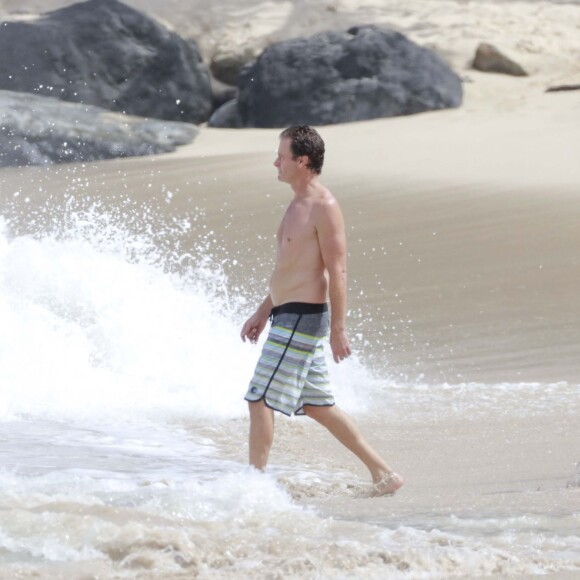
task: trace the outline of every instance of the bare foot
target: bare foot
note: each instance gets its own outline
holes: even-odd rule
[[[396,491],[402,487],[404,483],[404,479],[398,474],[393,472],[387,474],[381,479],[373,485],[373,490],[371,495],[374,497],[385,496],[390,496],[394,495]]]

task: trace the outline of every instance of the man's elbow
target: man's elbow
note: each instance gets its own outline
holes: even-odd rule
[[[328,269],[329,281],[337,281],[346,280],[347,276],[347,270],[345,266],[339,266]]]

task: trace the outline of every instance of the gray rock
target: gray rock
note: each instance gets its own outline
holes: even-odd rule
[[[243,123],[240,115],[237,98],[228,102],[219,108],[213,113],[208,122],[208,126],[216,128],[243,128]]]
[[[192,124],[131,117],[88,105],[66,103],[53,98],[0,90],[0,166],[37,165],[66,162],[80,162],[121,157],[148,155],[173,151],[179,145],[190,143],[198,133],[198,129]]]
[[[299,38],[274,44],[266,49],[254,64],[245,68],[240,75],[239,109],[244,127],[278,127],[303,123],[320,125],[410,114],[459,106],[462,101],[462,87],[460,79],[441,58],[431,51],[416,45],[398,32],[373,26],[354,27],[346,32],[328,32],[317,34],[309,38]]]
[[[477,48],[473,64],[474,69],[484,72],[491,72],[515,76],[527,76],[527,72],[517,63],[506,56],[502,53],[493,45],[486,43],[481,43]]]
[[[238,91],[236,87],[224,83],[211,76],[212,103],[212,107],[214,111],[229,101],[238,97]]]
[[[211,112],[211,95],[209,74],[194,43],[186,41],[146,15],[115,0],[89,0],[45,15],[35,20],[7,21],[0,24],[0,89],[27,92],[54,97],[67,101],[89,104],[140,116],[199,123],[208,119]]]
[[[568,85],[559,85],[550,87],[545,91],[548,92],[558,92],[573,91],[580,90],[580,84],[570,84]]]

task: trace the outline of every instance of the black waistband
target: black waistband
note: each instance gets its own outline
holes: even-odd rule
[[[320,304],[296,302],[289,302],[272,308],[271,313],[271,317],[284,313],[301,314],[310,314],[323,313],[328,311],[328,305],[325,303]]]

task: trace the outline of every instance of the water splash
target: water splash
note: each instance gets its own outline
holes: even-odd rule
[[[240,413],[241,386],[251,371],[252,361],[237,334],[236,306],[227,294],[223,271],[214,264],[203,243],[185,255],[159,247],[156,240],[169,232],[153,231],[151,222],[138,234],[119,224],[116,217],[94,206],[86,211],[65,211],[59,224],[52,222],[41,232],[13,236],[9,223],[4,223],[0,232],[0,310],[4,327],[0,343],[0,373],[6,386],[0,398],[0,416],[19,414],[82,414],[158,412],[229,415]],[[176,235],[188,228],[186,219],[170,226]]]
[[[245,413],[244,394],[260,349],[240,342],[239,329],[248,308],[243,294],[230,294],[217,240],[203,228],[195,231],[194,223],[203,217],[196,208],[179,218],[164,216],[148,205],[139,206],[130,200],[106,209],[99,203],[70,196],[59,205],[49,201],[31,210],[24,220],[22,213],[13,212],[0,228],[0,315],[4,323],[0,346],[0,374],[6,387],[0,395],[0,417],[6,418],[30,414],[49,417],[146,416],[232,417]],[[333,373],[339,394],[349,409],[364,409],[366,399],[357,395],[349,379],[360,379],[364,369],[356,359]]]

